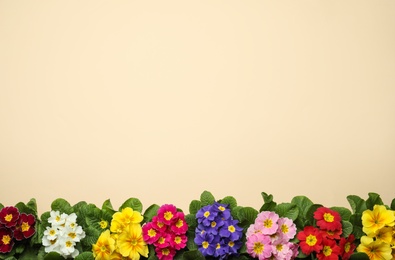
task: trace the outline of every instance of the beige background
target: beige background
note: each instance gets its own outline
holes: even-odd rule
[[[186,210],[190,201],[197,198],[203,190],[211,190],[218,199],[233,194],[242,205],[259,208],[262,203],[260,192],[272,193],[276,202],[288,202],[295,195],[306,195],[315,202],[327,205],[347,206],[346,196],[353,193],[367,199],[367,192],[379,192],[387,204],[394,198],[395,162],[395,1],[109,1],[22,1],[0,0],[0,202],[7,205],[36,198],[41,212],[49,209],[51,202],[59,196],[73,203],[83,200],[100,205],[109,197],[117,208],[128,197],[139,197],[146,207],[153,203],[173,203]]]

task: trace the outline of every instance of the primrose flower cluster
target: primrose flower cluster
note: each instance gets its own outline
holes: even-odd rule
[[[13,248],[15,242],[21,241],[31,237],[36,232],[34,227],[36,220],[34,216],[30,214],[20,213],[17,207],[10,206],[2,208],[0,212],[0,253],[6,253],[10,252]]]
[[[188,229],[188,226],[185,220],[185,216],[183,212],[177,212],[177,208],[171,204],[166,204],[161,206],[158,210],[157,215],[153,217],[152,221],[147,223],[143,227],[143,237],[145,241],[149,244],[153,244],[155,248],[156,256],[161,260],[172,260],[177,252],[175,251],[185,248],[187,240],[186,233]]]
[[[372,210],[365,210],[362,215],[363,232],[367,235],[361,237],[361,242],[357,249],[357,251],[366,253],[369,257],[369,259],[378,259],[389,260],[395,258],[395,211],[389,210],[383,205],[375,205]]]
[[[69,215],[65,213],[61,213],[58,211],[51,211],[47,222],[52,226],[47,227],[42,238],[42,243],[45,248],[45,252],[57,252],[65,258],[74,258],[80,253],[75,247],[78,242],[85,237],[85,233],[82,228],[82,227],[77,224],[77,216],[74,212]]]
[[[122,259],[140,259],[140,256],[148,257],[148,247],[143,238],[141,223],[143,219],[143,217],[140,212],[136,211],[129,207],[126,207],[120,212],[113,213],[110,229],[101,233],[96,243],[92,245],[92,249],[95,260]]]
[[[198,246],[199,251],[205,256],[212,256],[218,259],[225,259],[231,255],[237,255],[239,250],[243,244],[241,240],[243,235],[243,229],[237,225],[239,220],[234,220],[228,207],[228,205],[216,202],[213,204],[202,207],[196,214],[198,225],[195,231],[195,236],[194,241]]]
[[[342,228],[341,217],[339,213],[326,207],[319,207],[314,213],[314,218],[318,227],[311,226],[307,226],[296,235],[300,242],[299,244],[302,252],[307,255],[314,253],[319,260],[326,259],[339,259],[339,257],[344,260],[348,260],[355,249],[354,238],[353,234],[347,238],[341,237],[342,233]]]
[[[285,218],[280,218],[275,212],[267,211],[263,211],[258,214],[254,224],[250,225],[246,233],[247,241],[246,243],[247,251],[252,257],[260,259],[278,259],[285,260],[294,259],[298,254],[298,246],[295,244],[289,241],[294,238],[296,231],[296,226],[291,219]]]

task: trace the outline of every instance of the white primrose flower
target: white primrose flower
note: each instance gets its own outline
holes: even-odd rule
[[[42,239],[42,243],[45,248],[45,252],[57,252],[65,258],[74,258],[80,253],[75,247],[76,243],[83,239],[86,235],[81,226],[78,225],[76,221],[78,216],[74,213],[69,215],[64,213],[60,215],[59,211],[51,211],[50,213],[51,217],[47,221],[52,225],[44,231],[44,235]]]
[[[57,239],[59,232],[60,231],[56,228],[52,227],[47,227],[45,231],[44,232],[44,236],[49,240],[53,240]]]
[[[66,220],[67,214],[63,213],[64,214],[60,214],[59,211],[51,211],[50,213],[50,217],[48,219],[48,223],[49,223],[54,227],[60,226],[64,224]]]

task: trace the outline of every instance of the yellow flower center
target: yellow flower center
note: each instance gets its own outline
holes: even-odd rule
[[[58,222],[61,220],[60,216],[56,216],[55,220]]]
[[[203,241],[202,243],[202,247],[205,249],[207,249],[209,245],[210,244],[206,241]]]
[[[163,244],[165,242],[165,238],[164,237],[160,237],[158,241],[159,244]]]
[[[228,231],[232,233],[235,232],[235,227],[233,225],[229,225],[231,226],[228,226]]]
[[[234,242],[233,241],[229,241],[228,245],[231,247],[235,246],[234,245]]]
[[[75,228],[76,224],[77,223],[70,223],[69,227],[70,225],[70,228]]]
[[[310,235],[306,237],[306,242],[309,246],[313,246],[317,243],[317,239],[316,236],[310,234]]]
[[[55,240],[50,240],[51,245],[54,245],[57,241],[57,239],[53,239]]]
[[[181,228],[183,226],[184,222],[184,221],[180,219],[178,220],[177,220],[176,224],[175,224],[177,228]]]
[[[286,234],[287,233],[289,232],[289,229],[287,225],[286,224],[282,224],[281,229],[282,233]]]
[[[330,246],[324,246],[323,250],[323,254],[326,256],[330,256],[332,252],[332,250]]]
[[[349,252],[350,248],[351,247],[349,242],[347,242],[344,247],[344,250],[347,254]]]
[[[264,220],[263,224],[265,228],[269,228],[272,227],[273,223],[271,219],[268,219]]]
[[[131,239],[130,242],[132,246],[136,246],[138,243],[139,242],[135,239]]]
[[[211,222],[211,227],[215,227],[216,226],[216,222],[214,221]]]
[[[106,252],[107,251],[107,247],[104,245],[100,247],[101,252]]]
[[[22,232],[25,232],[29,230],[30,229],[30,225],[26,222],[22,222],[21,228]]]
[[[12,238],[8,235],[3,235],[2,240],[3,244],[8,245],[10,243],[11,239]]]
[[[220,249],[221,248],[220,243],[217,243],[216,248],[216,249]]]
[[[72,232],[71,231],[68,235],[69,237],[73,239],[77,236],[76,233]]]
[[[108,222],[104,220],[101,220],[99,223],[99,224],[101,228],[102,229],[103,229],[107,228],[108,224]]]
[[[162,255],[169,255],[170,251],[168,248],[164,248],[163,250],[162,248]]]
[[[168,221],[172,219],[173,217],[173,216],[172,212],[168,211],[164,213],[164,218]]]
[[[283,249],[283,245],[281,244],[280,244],[276,245],[276,247],[277,251],[281,252]]]
[[[263,244],[259,242],[255,242],[253,247],[253,251],[258,255],[259,255],[263,252],[264,248],[264,245]]]
[[[56,232],[54,229],[51,229],[49,232],[50,235],[53,236],[57,233]]]
[[[161,228],[164,226],[164,223],[158,221],[157,224],[158,227]]]
[[[7,214],[4,219],[8,222],[10,222],[13,218],[12,214]]]
[[[210,216],[210,212],[208,211],[207,210],[204,214],[204,215],[206,218]]]
[[[328,213],[324,213],[324,215],[323,216],[325,221],[328,222],[333,222],[334,220],[334,216],[332,214]]]
[[[71,241],[66,241],[66,245],[65,243],[66,247],[71,247],[73,245]]]
[[[181,237],[179,236],[175,236],[174,241],[176,244],[180,244],[182,241]]]
[[[150,237],[152,237],[156,236],[157,232],[156,234],[156,231],[152,228],[147,231],[149,232],[147,232]]]
[[[224,211],[225,209],[225,207],[221,206],[220,206],[217,208],[221,211]]]

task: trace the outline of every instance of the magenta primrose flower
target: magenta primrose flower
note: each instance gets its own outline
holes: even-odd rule
[[[262,234],[269,235],[273,234],[277,232],[278,226],[277,222],[279,218],[279,216],[274,212],[268,211],[264,211],[260,213],[259,213],[255,221],[255,225],[257,229],[259,229]]]

